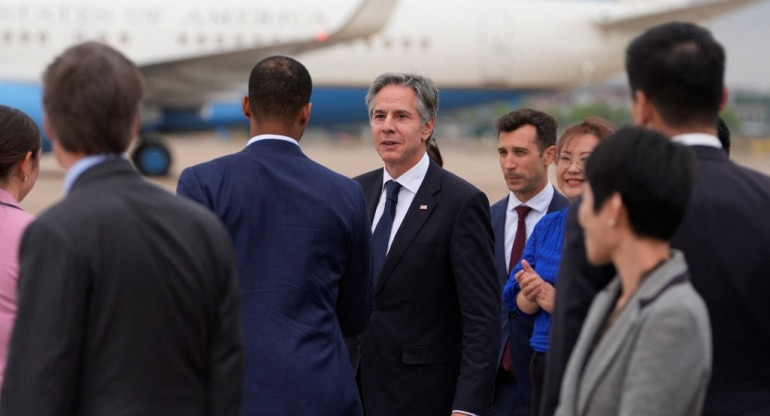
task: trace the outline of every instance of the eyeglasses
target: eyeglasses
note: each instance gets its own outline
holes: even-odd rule
[[[557,155],[557,166],[560,168],[569,168],[574,162],[577,168],[582,170],[585,166],[588,156],[580,158],[575,157],[575,158],[571,157],[567,155]]]

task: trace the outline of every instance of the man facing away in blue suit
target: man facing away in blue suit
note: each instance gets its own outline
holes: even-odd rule
[[[569,201],[556,191],[548,179],[548,167],[554,161],[557,124],[556,120],[546,113],[531,109],[518,109],[497,119],[499,160],[506,183],[510,191],[509,195],[491,206],[492,225],[495,236],[495,265],[502,288],[508,280],[509,273],[519,260],[522,252],[512,253],[518,230],[524,239],[528,238],[538,221],[547,214],[565,208]],[[530,414],[530,402],[531,388],[529,366],[534,352],[529,344],[534,324],[534,316],[511,312],[503,303],[501,308],[502,330],[498,369],[495,384],[494,409],[496,415],[509,415],[522,416]],[[520,219],[516,208],[523,205],[529,208],[523,220],[526,229],[519,230]]]
[[[180,177],[177,192],[203,204],[219,216],[230,233],[236,249],[241,291],[244,346],[244,415],[362,415],[362,410],[343,336],[357,335],[366,328],[373,308],[373,288],[370,266],[370,227],[363,192],[357,183],[324,167],[305,156],[298,144],[310,117],[311,78],[305,67],[291,58],[276,56],[263,60],[253,68],[249,82],[249,96],[243,98],[243,113],[250,121],[251,139],[244,150],[184,170]]]

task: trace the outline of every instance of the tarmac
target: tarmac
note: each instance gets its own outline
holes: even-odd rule
[[[496,139],[445,139],[439,138],[439,145],[446,169],[463,178],[485,192],[492,203],[507,195],[508,191],[500,169],[496,147]],[[381,162],[370,139],[350,136],[331,137],[324,135],[310,135],[306,133],[300,143],[301,148],[310,158],[335,171],[347,176],[352,177],[382,166]],[[167,136],[167,140],[173,160],[168,176],[148,179],[171,192],[175,192],[178,177],[184,168],[242,150],[248,140],[244,137],[221,139],[210,133]],[[62,198],[64,173],[51,153],[42,155],[39,176],[31,192],[21,203],[22,208],[36,216]],[[756,152],[747,147],[733,151],[731,158],[738,163],[770,175],[770,152]],[[553,182],[553,167],[550,175]]]

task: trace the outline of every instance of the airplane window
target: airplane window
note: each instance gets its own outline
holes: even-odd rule
[[[123,32],[120,37],[120,43],[124,45],[128,44],[129,40],[129,37],[127,33],[125,32]]]
[[[39,35],[39,39],[40,43],[46,43],[48,39],[48,37],[47,33],[43,32],[40,32]]]
[[[220,46],[222,46],[224,43],[224,35],[220,33],[220,34],[217,35],[216,39],[216,43]]]
[[[370,35],[366,38],[366,42],[369,48],[373,47],[377,38],[378,37],[374,34],[371,35]]]
[[[205,45],[206,43],[206,38],[204,34],[199,34],[198,39],[198,43],[201,45]]]
[[[386,38],[384,41],[383,45],[385,49],[389,49],[392,45],[392,40],[390,38]]]
[[[421,48],[424,50],[428,50],[430,47],[430,43],[428,39],[426,38],[424,38],[421,43]]]
[[[178,37],[178,43],[181,45],[186,45],[187,43],[187,38],[185,34],[180,34]]]
[[[235,36],[235,42],[237,46],[242,46],[244,40],[242,34],[238,34],[236,35]]]
[[[409,39],[408,38],[404,38],[402,42],[404,50],[405,49],[409,49],[411,43]]]
[[[11,33],[6,31],[3,35],[3,39],[6,43],[11,41],[12,37]]]
[[[26,32],[22,32],[21,37],[20,36],[22,43],[26,43],[29,39],[29,34]]]

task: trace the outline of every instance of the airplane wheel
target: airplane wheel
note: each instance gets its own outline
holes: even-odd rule
[[[159,141],[143,141],[136,149],[133,153],[132,159],[138,171],[144,175],[149,176],[165,176],[169,171],[171,163],[171,156],[169,151],[165,144]]]

